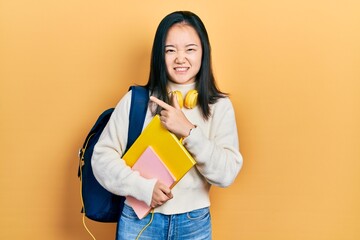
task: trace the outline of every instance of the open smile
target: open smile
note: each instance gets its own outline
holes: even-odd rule
[[[185,72],[190,68],[186,67],[177,67],[173,69],[177,72]]]

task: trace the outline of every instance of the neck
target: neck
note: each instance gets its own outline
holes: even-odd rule
[[[195,82],[188,84],[180,84],[169,81],[168,84],[168,89],[169,91],[173,91],[177,90],[182,92],[182,93],[184,97],[187,93],[189,91],[193,89],[195,89],[196,83],[197,82]]]

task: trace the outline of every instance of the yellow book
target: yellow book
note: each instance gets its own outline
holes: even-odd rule
[[[194,159],[182,144],[177,138],[177,137],[162,126],[160,119],[157,114],[148,125],[130,148],[123,157],[123,158],[128,166],[132,167],[146,149],[147,147],[151,146],[175,178],[175,182],[173,186],[193,167],[196,163]]]

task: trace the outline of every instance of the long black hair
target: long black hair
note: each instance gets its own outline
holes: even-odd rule
[[[148,82],[146,86],[150,91],[150,93],[155,95],[160,99],[168,103],[170,102],[167,87],[168,79],[165,60],[165,43],[168,31],[174,24],[181,23],[187,24],[195,29],[200,39],[202,48],[202,60],[200,69],[196,77],[196,88],[198,92],[198,102],[203,116],[206,120],[211,116],[210,105],[215,103],[218,99],[226,96],[226,94],[220,91],[216,85],[212,69],[211,58],[211,47],[206,29],[200,18],[194,13],[187,11],[176,11],[166,16],[160,23],[157,29],[154,40],[152,49],[150,71]],[[154,113],[159,113],[162,108],[158,107]]]

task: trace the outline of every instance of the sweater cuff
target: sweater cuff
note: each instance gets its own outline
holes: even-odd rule
[[[210,148],[209,148],[208,144],[210,144],[208,140],[204,136],[201,129],[198,127],[192,129],[191,134],[183,140],[183,143],[185,147],[191,154],[195,159],[197,163],[198,164],[202,164],[205,162],[201,162],[201,159],[208,159],[205,157],[201,157],[205,154],[210,154],[209,152]]]
[[[151,204],[153,192],[157,179],[148,179],[144,178],[139,175],[138,179],[136,180],[137,184],[134,184],[130,195],[137,199],[146,203],[146,205],[150,206]]]

